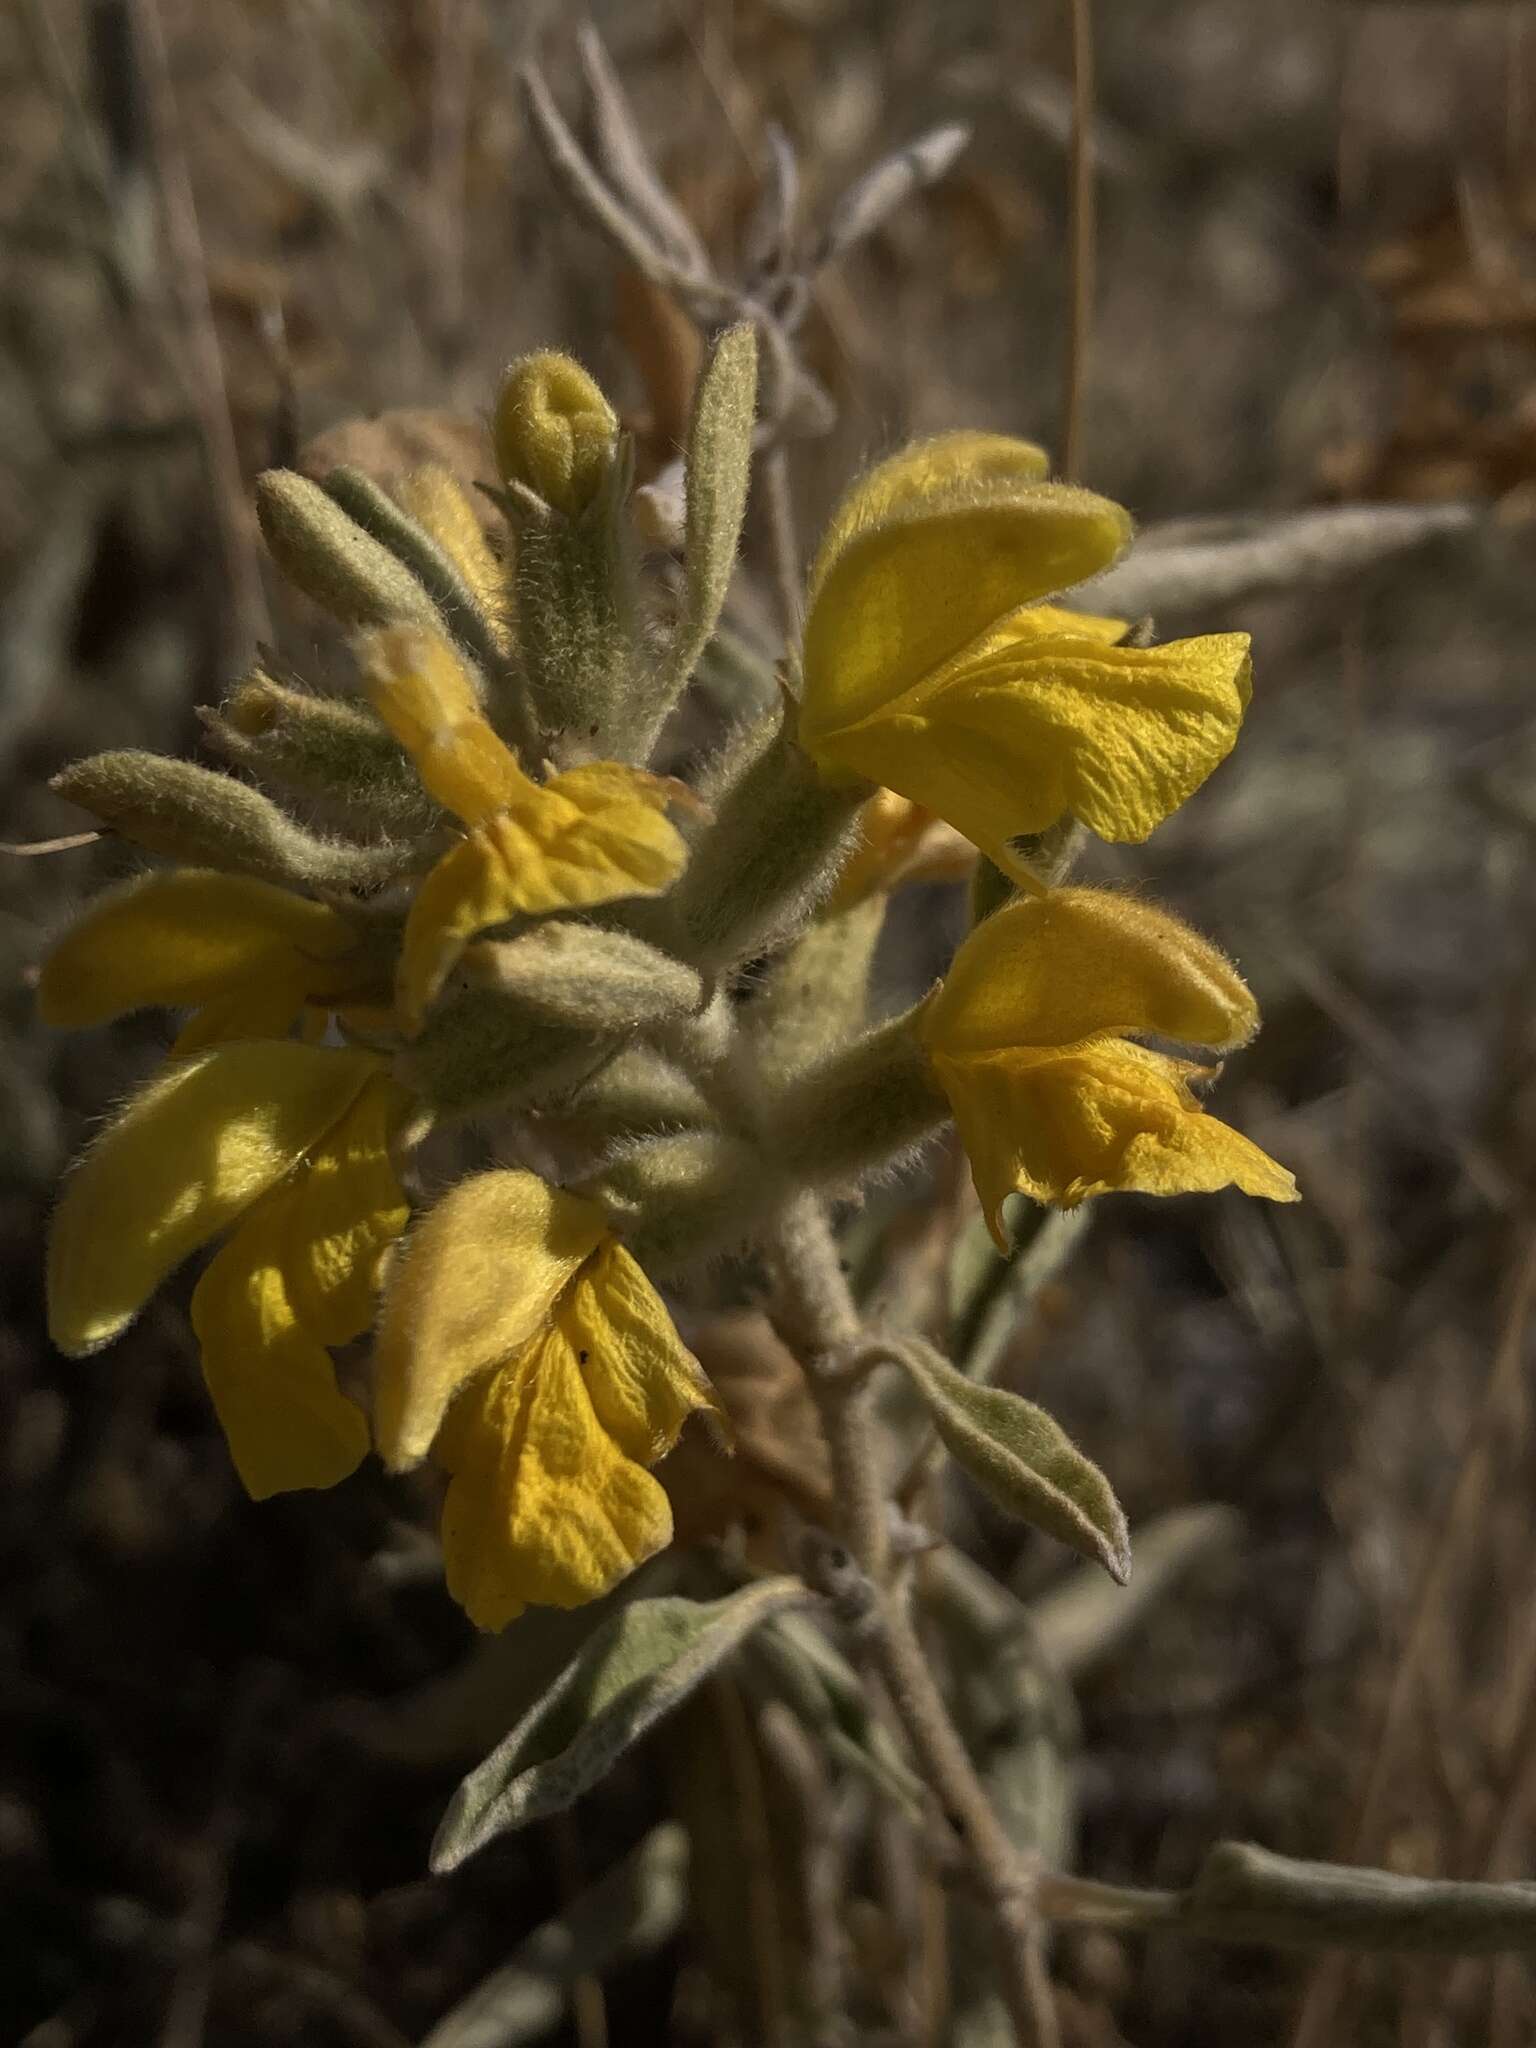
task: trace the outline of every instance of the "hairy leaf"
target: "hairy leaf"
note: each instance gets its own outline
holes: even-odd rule
[[[696,394],[687,455],[683,610],[667,660],[663,689],[658,694],[664,710],[689,679],[720,617],[733,571],[748,493],[757,380],[757,344],[754,329],[742,323],[721,335],[703,368]]]
[[[1085,1555],[1097,1559],[1116,1580],[1125,1584],[1132,1568],[1126,1519],[1107,1479],[1045,1411],[1014,1393],[973,1383],[926,1345],[902,1344],[897,1355],[927,1405],[940,1436],[956,1461],[995,1501]]]
[[[809,1598],[800,1580],[780,1576],[709,1604],[669,1597],[631,1604],[588,1640],[574,1660],[499,1746],[460,1784],[432,1844],[432,1870],[451,1871],[497,1835],[569,1807],[657,1722],[673,1710],[764,1621]]]

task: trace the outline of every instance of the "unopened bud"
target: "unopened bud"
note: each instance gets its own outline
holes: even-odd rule
[[[791,936],[827,894],[846,855],[861,804],[871,792],[867,785],[826,783],[776,711],[768,728],[772,735],[715,803],[715,822],[696,842],[693,857],[671,900],[683,949],[704,968],[729,969]]]
[[[211,743],[230,761],[268,783],[326,803],[360,824],[408,833],[428,831],[442,819],[440,811],[423,790],[402,748],[366,704],[292,688],[257,668],[238,683],[218,711],[199,711]]]
[[[519,1001],[539,1020],[594,1031],[628,1031],[653,1026],[697,1010],[704,998],[700,973],[629,933],[567,920],[551,920],[511,940],[483,942],[468,949],[461,966],[466,979]]]
[[[319,837],[296,824],[268,796],[233,778],[185,761],[137,750],[102,753],[68,766],[50,784],[57,794],[91,812],[110,830],[140,846],[186,864],[242,873],[291,887],[330,891],[373,891],[419,867],[420,853],[408,843],[359,844]]]
[[[470,987],[437,1003],[401,1061],[401,1077],[440,1114],[464,1116],[535,1105],[559,1096],[601,1065],[612,1044],[587,1032],[543,1020],[522,1003],[493,989]]]
[[[363,529],[322,487],[294,471],[273,470],[261,475],[256,484],[256,512],[271,555],[288,580],[346,625],[360,627],[402,622],[441,626],[441,614],[421,582],[391,550]]]
[[[525,356],[512,364],[505,375],[491,425],[501,476],[510,484],[522,484],[550,506],[575,519],[596,501],[617,457],[618,420],[596,383],[576,361],[558,352],[545,351]]]
[[[775,1188],[756,1149],[720,1131],[696,1130],[636,1142],[621,1149],[577,1191],[601,1204],[637,1259],[654,1273],[673,1272],[716,1255],[747,1238],[763,1211],[775,1201]]]

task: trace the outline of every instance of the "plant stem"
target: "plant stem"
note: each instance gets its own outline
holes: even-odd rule
[[[859,1340],[861,1325],[824,1208],[816,1197],[802,1193],[786,1208],[769,1252],[776,1287],[771,1312],[776,1329],[805,1366],[828,1443],[844,1539],[870,1584],[869,1653],[882,1677],[922,1775],[963,1842],[975,1877],[990,1904],[996,1927],[1002,1988],[1016,2037],[1030,2048],[1056,2048],[1059,2037],[1034,1895],[1037,1874],[1009,1839],[988,1798],[932,1673],[904,1593],[892,1585],[887,1499],[872,1434],[868,1377],[838,1371],[839,1363]]]

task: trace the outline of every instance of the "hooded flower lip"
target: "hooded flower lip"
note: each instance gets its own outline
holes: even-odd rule
[[[1044,897],[1007,906],[977,926],[962,944],[943,983],[925,1008],[921,1028],[925,1043],[954,1057],[979,1056],[1023,1046],[1040,1048],[1069,1045],[1100,1034],[1144,1034],[1227,1052],[1249,1041],[1259,1027],[1258,1005],[1229,960],[1179,919],[1132,896],[1088,887],[1059,887]]]
[[[1013,1191],[1066,1207],[1114,1189],[1162,1194],[1209,1191],[1229,1184],[1276,1201],[1297,1199],[1294,1178],[1243,1136],[1204,1112],[1189,1083],[1211,1071],[1127,1041],[1134,1032],[1224,1051],[1247,1041],[1258,1026],[1258,1008],[1230,962],[1176,919],[1129,898],[1073,887],[1009,905],[979,926],[962,945],[946,981],[924,1007],[917,1028],[940,1084],[949,1098],[992,1235],[1006,1249],[1002,1204]]]
[[[583,764],[538,785],[483,716],[471,677],[445,638],[418,627],[384,629],[363,642],[361,651],[371,702],[415,762],[424,787],[466,826],[466,837],[443,856],[418,888],[407,917],[397,984],[401,1023],[413,1034],[468,943],[483,931],[516,916],[593,906],[624,897],[660,893],[686,864],[687,847],[665,813],[683,794],[674,782],[616,763]]]
[[[360,1410],[340,1392],[326,1348],[360,1334],[370,1323],[378,1253],[404,1226],[406,1210],[388,1152],[410,1101],[376,1055],[348,1048],[251,1039],[173,1060],[97,1139],[67,1183],[54,1217],[48,1256],[49,1329],[58,1348],[77,1357],[98,1350],[121,1334],[166,1277],[193,1252],[231,1231],[193,1293],[193,1316],[207,1381],[241,1476],[252,1494],[334,1483],[353,1469],[368,1449],[368,1428]]]
[[[1020,872],[1007,843],[1072,813],[1106,839],[1139,841],[1192,793],[1231,748],[1248,698],[1248,636],[1223,633],[1144,649],[1123,644],[1124,626],[1040,602],[1108,568],[1131,539],[1131,522],[1120,506],[1077,487],[1041,481],[1041,451],[1003,437],[961,434],[917,444],[881,465],[855,487],[835,516],[814,567],[804,641],[800,740],[825,772],[880,783],[939,813],[1009,872]]]
[[[671,1448],[690,1412],[717,1407],[713,1394],[639,1266],[610,1236],[601,1210],[524,1172],[502,1169],[454,1187],[417,1227],[392,1271],[379,1333],[376,1426],[385,1461],[399,1469],[430,1451],[449,1476],[442,1530],[449,1589],[479,1627],[498,1630],[530,1604],[572,1607],[600,1596],[671,1539],[671,1517],[665,1493],[646,1469]]]

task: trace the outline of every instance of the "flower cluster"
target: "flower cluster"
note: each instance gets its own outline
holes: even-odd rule
[[[1142,1036],[1222,1053],[1252,1036],[1257,1010],[1231,964],[1173,918],[1115,893],[1045,884],[1019,842],[1070,819],[1108,839],[1142,840],[1232,747],[1248,694],[1247,638],[1229,633],[1157,645],[1054,601],[1128,544],[1127,515],[1093,493],[1049,481],[1041,452],[1004,436],[958,433],[908,449],[863,477],[836,512],[813,567],[793,697],[747,720],[691,790],[651,766],[668,712],[710,650],[742,521],[753,424],[754,338],[735,329],[705,365],[688,452],[688,540],[670,640],[645,596],[624,439],[602,393],[569,358],[540,354],[509,371],[494,418],[501,520],[493,546],[474,502],[448,473],[263,479],[262,523],[278,565],[350,633],[361,689],[326,695],[257,670],[208,723],[245,780],[144,755],[101,755],[66,772],[59,788],[171,865],[108,893],[57,944],[40,972],[44,1018],[77,1029],[153,1004],[189,1013],[157,1078],[106,1126],[64,1188],[51,1237],[49,1287],[54,1339],[76,1356],[112,1342],[179,1263],[217,1242],[191,1302],[208,1388],[250,1492],[335,1484],[375,1445],[393,1470],[431,1458],[446,1476],[442,1528],[449,1587],[479,1626],[497,1629],[531,1603],[571,1606],[603,1593],[670,1540],[670,1504],[652,1472],[693,1412],[720,1408],[645,1269],[673,1281],[727,1242],[750,1243],[802,1186],[847,1186],[954,1115],[998,1242],[1010,1193],[1068,1205],[1109,1189],[1295,1194],[1289,1174],[1200,1106],[1205,1067],[1139,1043]],[[888,891],[913,874],[951,873],[977,848],[1018,893],[976,927],[933,996],[871,1039],[863,1036],[862,952],[830,927],[855,918],[873,930]],[[429,1134],[509,1109],[542,1111],[541,1149],[420,1199],[418,1149]],[[797,1121],[788,1106],[839,1078],[857,1113]],[[734,970],[767,958],[765,1000],[733,1001]],[[371,1363],[348,1348],[374,1330]]]

